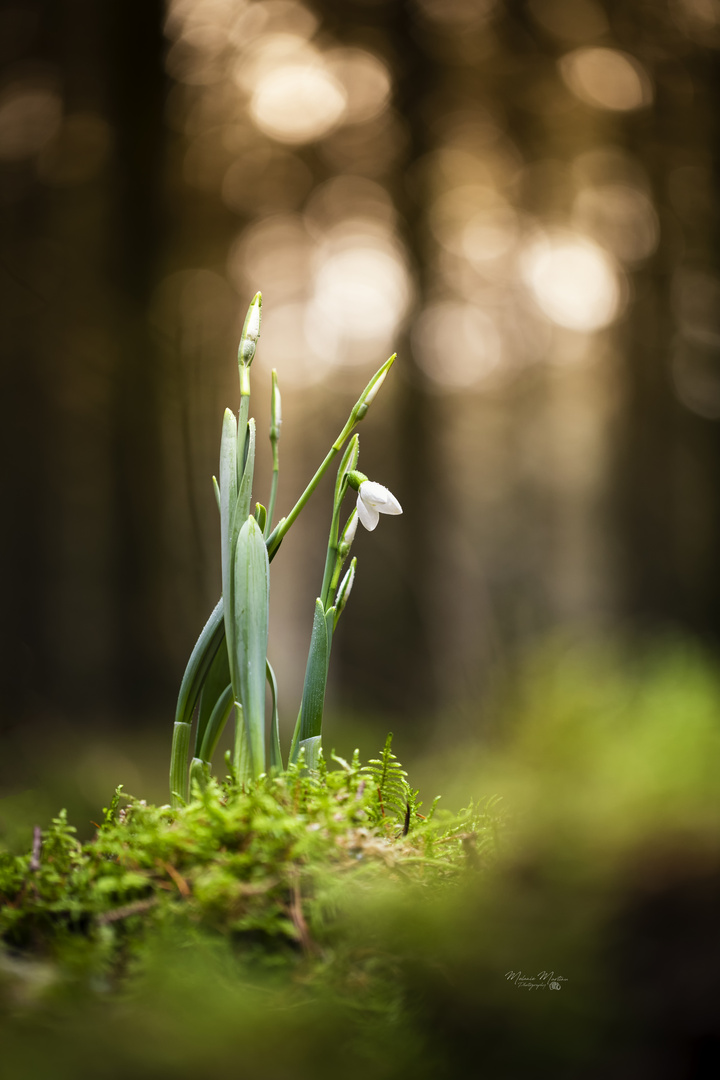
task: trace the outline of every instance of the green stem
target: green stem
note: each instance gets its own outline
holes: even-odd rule
[[[270,534],[276,501],[279,472],[279,457],[277,440],[271,439],[272,444],[273,462],[273,468],[270,493],[265,530],[266,539]]]
[[[250,398],[248,385],[246,392],[241,394],[238,416],[237,443],[237,481],[239,486],[242,479],[244,470],[247,433],[247,428],[249,413],[249,402]],[[241,366],[240,370],[241,374],[241,387],[243,373],[247,373],[248,369]]]
[[[267,538],[268,553],[271,558],[284,536],[297,518],[318,485],[324,474],[341,447],[333,445],[308,485],[288,515],[280,522],[276,528]]]
[[[335,573],[338,560],[339,519],[342,503],[347,487],[347,473],[355,467],[359,452],[359,435],[354,435],[344,455],[338,471],[335,488],[333,508],[326,560],[321,593],[321,600],[325,609],[329,606],[328,601],[332,580]]]
[[[332,606],[335,602],[335,596],[339,581],[344,561],[338,556],[335,561],[334,568],[328,589],[328,593],[326,601],[327,606]]]
[[[394,353],[374,375],[353,408],[343,428],[323,461],[306,488],[290,512],[267,538],[268,553],[271,559],[281,541],[304,507],[336,455],[341,449],[357,423],[364,418],[369,405],[395,359]]]

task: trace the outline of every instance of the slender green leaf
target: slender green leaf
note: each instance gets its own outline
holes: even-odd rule
[[[195,706],[207,673],[223,640],[225,630],[223,618],[223,603],[222,598],[215,607],[204,627],[194,647],[183,676],[177,702],[175,719],[177,723],[185,723],[190,724]]]
[[[245,465],[247,448],[246,439],[248,427],[249,403],[249,393],[245,395],[241,395],[240,405],[238,416],[237,457],[236,464],[238,485],[242,477]]]
[[[271,769],[282,770],[283,766],[279,735],[279,719],[277,703],[278,696],[276,676],[268,659],[266,662],[266,675],[267,681],[270,687],[272,700],[272,713],[270,739],[270,765]]]
[[[264,535],[267,518],[267,512],[265,506],[259,502],[256,502],[255,507],[254,516],[261,530]]]
[[[218,698],[215,704],[206,726],[198,754],[202,761],[211,764],[217,745],[234,705],[234,698],[232,684],[228,684]]]
[[[190,793],[196,785],[201,791],[205,790],[210,775],[209,766],[198,757],[193,757],[190,764]]]
[[[243,783],[252,778],[253,774],[251,751],[246,725],[244,721],[244,711],[240,702],[236,700],[234,704],[235,712],[235,738],[233,752],[227,751],[226,759],[231,766],[232,773],[236,782]]]
[[[238,534],[235,557],[234,596],[234,620],[236,639],[236,667],[245,728],[248,740],[251,775],[257,776],[265,771],[265,684],[269,615],[269,564],[267,551],[261,530],[253,517],[249,517]],[[235,767],[241,780],[245,778],[240,771],[240,744],[236,739]]]
[[[326,680],[329,667],[330,657],[332,644],[332,640],[335,622],[336,610],[334,606],[327,609],[325,616],[327,638],[326,659]]]
[[[210,719],[217,702],[231,680],[228,654],[224,641],[217,651],[208,671],[200,694],[195,742],[195,756],[203,756],[200,751]]]
[[[225,627],[232,680],[235,685],[234,662],[235,658],[232,596],[234,565],[234,546],[233,525],[237,504],[237,424],[234,414],[226,408],[223,421],[220,458],[221,567],[222,575],[222,591],[224,602]]]
[[[174,807],[187,803],[189,791],[188,772],[188,756],[190,741],[191,727],[190,723],[176,722],[174,726],[172,748],[171,752],[170,785],[171,799]]]
[[[291,742],[290,750],[288,758],[289,764],[296,763],[299,750],[298,743],[300,734],[302,719],[302,706],[299,710]]]
[[[311,641],[306,670],[303,692],[299,738],[296,748],[296,754],[302,743],[311,738],[320,736],[327,678],[328,652],[328,639],[326,615],[321,601],[317,598],[315,609]]]
[[[301,751],[305,750],[305,765],[307,769],[312,770],[317,769],[319,763],[321,747],[321,737],[318,735],[300,741],[298,747],[298,758]]]
[[[236,507],[233,522],[233,542],[235,542],[240,530],[244,525],[250,513],[255,457],[256,432],[254,419],[250,418],[247,424],[246,456],[242,478],[239,482]]]

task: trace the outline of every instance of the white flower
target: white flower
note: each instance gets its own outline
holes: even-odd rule
[[[357,509],[358,517],[365,528],[370,531],[374,530],[378,523],[380,514],[398,515],[402,513],[402,509],[399,503],[392,493],[384,486],[369,480],[365,480],[360,485],[358,490]]]

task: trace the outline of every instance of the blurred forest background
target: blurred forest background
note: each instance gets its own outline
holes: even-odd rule
[[[333,649],[330,712],[377,715],[410,734],[424,718],[475,702],[528,646],[554,632],[611,634],[674,628],[714,644],[720,634],[720,295],[720,2],[716,0],[4,0],[0,5],[0,277],[2,281],[2,680],[3,778],[12,788],[26,747],[51,728],[65,740],[153,732],[168,753],[176,689],[190,650],[219,593],[219,530],[210,477],[216,471],[222,410],[237,406],[236,347],[248,301],[261,288],[265,307],[250,410],[267,431],[271,367],[277,367],[283,398],[279,514],[289,509],[328,447],[369,375],[397,348],[399,361],[361,429],[361,469],[396,492],[406,513],[357,539],[358,581]],[[329,515],[329,481],[289,536],[273,566],[271,646],[287,721],[297,710]],[[267,500],[269,451],[263,441],[255,498]]]

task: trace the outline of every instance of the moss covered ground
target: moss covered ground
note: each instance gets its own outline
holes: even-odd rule
[[[298,769],[241,791],[214,783],[178,812],[120,796],[110,804],[91,841],[81,845],[62,814],[38,834],[28,851],[0,856],[0,1075],[21,1079],[261,1077],[265,1080],[486,1077],[501,1080],[530,1075],[562,1077],[705,1078],[720,1073],[720,684],[715,663],[695,650],[673,648],[641,662],[624,662],[615,649],[587,658],[567,649],[543,655],[511,688],[494,743],[457,745],[448,760],[457,788],[501,794],[458,814],[420,805],[389,755],[363,768],[356,759],[309,778]]]

